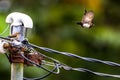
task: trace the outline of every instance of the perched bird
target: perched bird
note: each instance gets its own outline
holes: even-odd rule
[[[14,13],[10,13],[6,18],[6,23],[10,24],[10,36],[7,37],[12,38],[14,38],[20,41],[24,40],[24,38],[26,35],[27,30],[28,28],[32,28],[33,26],[33,22],[31,18],[32,17],[30,17],[27,15],[23,13],[17,12],[12,12]]]
[[[12,34],[9,36],[7,37],[10,38],[16,38],[18,41],[19,35],[20,37],[20,32],[15,32],[17,33]]]
[[[77,24],[82,26],[84,28],[90,28],[94,25],[93,22],[94,16],[94,12],[92,10],[88,11],[86,9],[82,18],[81,22],[77,22]]]

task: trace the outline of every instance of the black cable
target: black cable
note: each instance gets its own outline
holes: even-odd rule
[[[120,64],[114,62],[108,61],[104,61],[97,59],[91,58],[83,57],[70,53],[66,52],[62,52],[48,48],[42,47],[37,46],[33,44],[26,44],[28,45],[35,48],[38,48],[45,51],[52,53],[60,54],[65,55],[67,56],[76,58],[88,61],[93,62],[103,63],[111,66],[116,66],[120,67]],[[57,68],[64,68],[66,70],[73,70],[78,71],[85,72],[100,76],[109,77],[113,77],[120,78],[120,75],[114,75],[108,74],[97,72],[95,72],[91,70],[83,68],[73,68],[62,63],[57,60],[50,57],[46,57],[52,60],[57,63],[56,69]],[[21,54],[25,59],[33,64],[37,65],[36,66],[41,68],[49,72],[50,73],[58,74],[58,73],[51,71],[45,68],[40,65],[39,65],[25,57],[23,54]],[[44,76],[43,77],[44,79]]]
[[[40,77],[34,78],[25,78],[24,76],[23,80],[41,80],[47,77],[53,73],[50,72],[49,73]],[[56,65],[54,69],[50,71],[55,72],[54,71],[56,70],[58,66],[55,64]]]
[[[42,54],[39,54],[53,61],[54,62],[56,62],[59,66],[59,68],[63,68],[63,69],[71,71],[71,70],[83,72],[90,73],[98,76],[109,77],[120,78],[120,75],[113,75],[104,73],[96,72],[93,71],[88,69],[82,68],[74,68],[65,64],[60,62],[60,61],[57,60]]]
[[[120,78],[120,75],[113,75],[104,73],[96,72],[93,71],[88,69],[82,68],[74,68],[63,63],[62,63],[59,61],[50,57],[42,55],[45,57],[49,59],[58,64],[59,68],[62,68],[69,71],[73,70],[76,71],[84,72],[93,74],[98,76],[109,77]]]
[[[0,37],[0,38],[8,41],[12,41],[11,40],[10,38],[5,38],[1,36]]]
[[[46,71],[54,74],[59,74],[57,72],[53,72],[47,69],[40,65],[39,65],[33,61],[32,61],[26,57],[21,53],[20,53],[22,57],[31,63],[36,65],[37,67],[41,68]]]
[[[108,74],[97,72],[95,72],[91,70],[83,68],[72,68],[71,70],[79,71],[84,72],[90,73],[98,76],[109,77],[120,78],[120,75],[114,75]]]
[[[120,75],[115,75],[103,73],[97,72],[95,72],[91,70],[83,68],[73,68],[69,66],[65,65],[62,65],[60,66],[66,70],[72,70],[77,71],[84,72],[92,74],[99,76],[108,77],[120,78]]]
[[[31,46],[35,48],[38,48],[45,51],[52,53],[60,54],[65,55],[67,56],[76,58],[88,61],[93,62],[101,63],[106,64],[111,66],[115,66],[120,67],[120,64],[118,63],[113,62],[109,61],[104,61],[97,59],[84,57],[78,56],[78,55],[66,52],[62,52],[55,50],[49,48],[41,47],[38,46],[33,44],[28,44]]]

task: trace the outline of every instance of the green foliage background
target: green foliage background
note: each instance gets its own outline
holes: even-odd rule
[[[28,32],[28,38],[30,42],[40,46],[48,47],[54,49],[61,51],[69,52],[82,56],[95,58],[103,60],[108,60],[120,63],[120,57],[119,59],[120,53],[120,48],[119,50],[120,44],[120,13],[119,9],[120,7],[120,0],[1,0],[0,3],[0,34],[7,26],[6,22],[5,24],[5,19],[8,14],[12,12],[22,12],[28,14],[33,20],[34,24],[34,28]],[[67,57],[49,54],[47,54],[58,59],[65,63],[74,67],[82,67],[90,69],[95,71],[114,74],[120,74],[120,69],[117,67],[112,67],[105,65],[96,63],[92,63],[81,60],[72,59]],[[97,80],[120,80],[116,78],[106,77],[100,77],[95,75],[91,75],[91,74],[74,71],[66,71],[62,69],[60,74],[56,75],[52,75],[43,80]],[[76,21],[80,21],[85,9],[89,10],[93,10],[95,13],[95,17],[94,22],[95,26],[90,29],[81,28],[80,26],[76,25]],[[0,80],[10,80],[10,65],[8,61],[5,56],[1,54],[0,57]],[[32,69],[25,70],[26,75],[30,77],[33,77],[42,72],[35,68],[30,68]],[[2,36],[7,36],[9,33],[9,29],[8,31]],[[6,3],[1,3],[2,1],[6,1]]]

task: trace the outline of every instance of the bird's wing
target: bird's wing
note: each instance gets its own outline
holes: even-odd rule
[[[93,20],[94,16],[94,12],[93,11],[89,11],[85,13],[82,18],[82,22],[91,22]]]

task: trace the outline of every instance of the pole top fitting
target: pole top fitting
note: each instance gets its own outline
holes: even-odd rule
[[[8,23],[15,26],[23,25],[25,28],[33,28],[33,22],[31,18],[32,17],[30,17],[27,15],[23,13],[17,12],[12,12],[14,13],[10,13],[6,18],[6,23]]]

